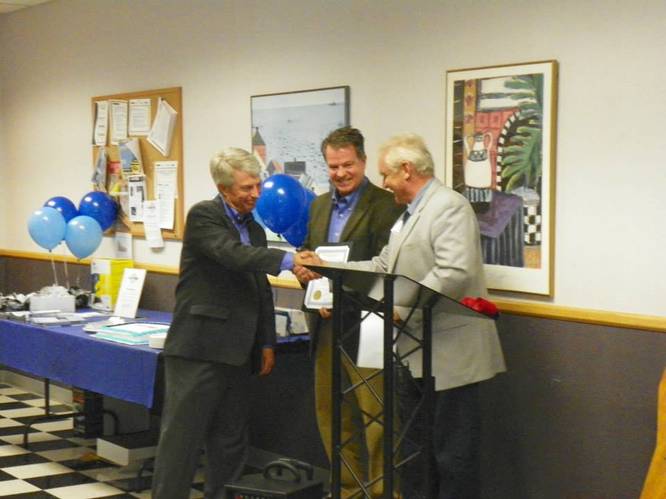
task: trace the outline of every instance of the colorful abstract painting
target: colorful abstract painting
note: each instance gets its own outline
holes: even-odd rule
[[[479,223],[481,243],[489,288],[547,295],[552,295],[555,145],[557,63],[552,61],[447,71],[447,102],[446,183],[465,196],[473,206]]]

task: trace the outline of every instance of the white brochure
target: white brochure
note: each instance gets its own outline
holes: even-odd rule
[[[126,268],[124,271],[122,280],[114,311],[114,316],[129,318],[135,318],[145,279],[146,273],[146,269]]]

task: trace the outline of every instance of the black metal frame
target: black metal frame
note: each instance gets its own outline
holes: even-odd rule
[[[432,375],[432,308],[438,299],[435,295],[429,299],[420,307],[423,314],[423,335],[421,340],[411,336],[418,346],[401,357],[394,353],[395,340],[393,334],[394,287],[398,276],[386,273],[383,277],[383,299],[376,304],[373,311],[384,317],[384,357],[383,361],[384,387],[383,400],[375,393],[379,401],[383,406],[383,425],[385,430],[383,436],[383,475],[370,482],[366,483],[359,477],[354,476],[359,490],[351,497],[356,498],[371,498],[369,487],[379,480],[383,480],[383,499],[392,499],[400,493],[394,490],[396,486],[396,472],[411,460],[423,455],[423,480],[426,499],[430,499],[431,468],[429,464],[431,457],[432,425],[434,397],[434,379]],[[341,442],[341,409],[344,395],[364,384],[369,387],[367,380],[361,376],[362,382],[345,389],[341,385],[341,363],[343,355],[349,358],[343,346],[345,336],[355,331],[358,324],[354,324],[347,328],[343,322],[344,304],[349,300],[359,303],[353,292],[345,291],[343,271],[335,271],[331,277],[333,285],[333,332],[332,377],[332,474],[331,494],[333,499],[341,499],[341,465],[345,463],[342,451],[348,442]],[[396,362],[420,349],[423,355],[422,372],[424,382],[420,400],[409,419],[401,428],[396,441],[394,437],[395,417],[395,370]],[[420,450],[396,463],[396,458],[402,442],[418,410],[422,410],[425,421]],[[398,335],[407,333],[403,322],[399,327]]]

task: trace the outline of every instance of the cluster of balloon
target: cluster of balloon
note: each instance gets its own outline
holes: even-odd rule
[[[50,251],[64,240],[71,253],[79,259],[85,258],[93,253],[100,245],[104,231],[113,225],[118,213],[117,203],[108,194],[98,191],[93,191],[88,193],[80,200],[78,209],[71,200],[62,196],[53,197],[46,201],[42,207],[32,213],[28,220],[28,230],[31,237],[36,244]]]
[[[313,192],[305,188],[293,177],[283,174],[276,174],[264,180],[261,194],[257,202],[256,210],[265,226],[274,232],[283,236],[292,246],[299,247],[303,244],[307,231],[310,205],[316,196]]]

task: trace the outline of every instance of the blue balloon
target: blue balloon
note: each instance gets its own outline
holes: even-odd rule
[[[28,230],[31,237],[38,245],[50,251],[60,243],[65,236],[66,230],[66,223],[61,213],[55,209],[50,207],[44,207],[35,211],[28,220]]]
[[[99,246],[102,240],[103,234],[101,226],[94,218],[83,215],[79,215],[68,222],[65,237],[66,244],[71,252],[79,259],[85,258],[94,252]]]
[[[61,213],[65,220],[65,222],[69,222],[73,218],[79,214],[77,209],[73,202],[69,199],[65,197],[61,196],[56,196],[51,198],[45,202],[44,206],[50,207],[55,209]]]
[[[105,193],[100,191],[92,191],[83,196],[79,204],[79,214],[91,217],[96,220],[104,231],[111,227],[117,218],[118,210],[117,204],[112,197]]]
[[[302,213],[298,221],[282,233],[283,237],[292,245],[298,249],[303,243],[307,234],[308,229],[309,213],[310,206],[316,195],[308,189],[304,189],[305,197],[305,201]]]
[[[264,223],[272,232],[282,233],[299,220],[305,203],[305,190],[295,178],[284,174],[275,174],[265,180],[262,185],[262,191],[256,205],[256,209]]]

